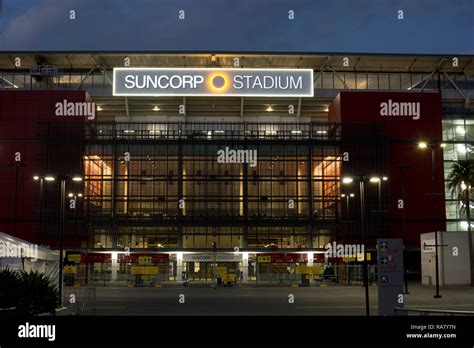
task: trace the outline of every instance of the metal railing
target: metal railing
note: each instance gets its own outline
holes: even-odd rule
[[[339,141],[341,137],[341,128],[338,124],[318,123],[266,123],[244,122],[240,123],[224,122],[220,123],[204,122],[195,122],[183,123],[179,122],[159,123],[136,122],[114,123],[101,123],[87,124],[85,136],[87,140],[104,140],[108,139],[125,140],[239,140],[306,140]]]

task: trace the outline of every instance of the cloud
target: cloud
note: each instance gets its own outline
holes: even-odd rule
[[[198,0],[99,0],[22,0],[21,5],[16,2],[8,6],[16,8],[16,13],[5,19],[5,29],[1,37],[0,50],[37,51],[250,51],[310,52],[423,53],[458,53],[470,50],[473,32],[472,17],[472,0],[457,0],[457,6],[452,6],[449,0],[396,0],[340,0],[336,1],[316,0]],[[398,22],[394,15],[399,5],[406,9],[406,21]],[[76,10],[78,18],[74,21],[67,19],[70,8]],[[186,10],[186,18],[183,22],[177,18],[180,8]],[[295,21],[288,20],[288,9],[294,9]],[[30,6],[25,8],[25,2],[30,2]]]

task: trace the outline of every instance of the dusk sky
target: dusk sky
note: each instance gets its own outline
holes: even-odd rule
[[[0,51],[192,51],[215,52],[221,51],[262,52],[300,52],[438,54],[474,54],[474,0],[204,0],[0,0],[3,4],[0,19]],[[69,20],[69,10],[76,10],[76,20]],[[288,10],[295,10],[295,20],[288,20]],[[178,10],[185,10],[185,20],[178,19]],[[397,10],[403,10],[405,18],[400,21],[397,17]]]

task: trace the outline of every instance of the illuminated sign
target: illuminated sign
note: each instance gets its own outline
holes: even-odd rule
[[[203,68],[114,68],[113,75],[113,96],[224,96],[247,97],[314,97],[313,80],[313,69],[237,69]]]

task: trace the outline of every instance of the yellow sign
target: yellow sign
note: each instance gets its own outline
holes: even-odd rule
[[[76,274],[76,266],[65,266],[64,269],[64,274]]]
[[[358,253],[357,256],[357,261],[361,262],[364,261],[363,258],[363,253]],[[371,261],[371,255],[370,253],[366,253],[366,259],[367,261]]]
[[[152,264],[152,257],[150,256],[140,256],[139,259],[139,265],[148,265]]]
[[[353,262],[355,261],[360,262],[364,261],[363,258],[363,253],[358,253],[356,257],[354,256],[347,257],[343,257],[343,262]],[[366,259],[367,261],[371,261],[371,253],[366,253]]]
[[[215,273],[222,276],[226,274],[227,274],[227,268],[225,267],[216,267],[215,269]]]
[[[313,266],[313,273],[311,274],[318,274],[318,275],[323,273],[324,269],[324,267],[322,266]]]
[[[322,274],[323,272],[323,266],[297,266],[296,269],[296,274]]]
[[[223,274],[222,280],[223,282],[230,283],[235,283],[236,281],[236,276],[233,274],[225,274],[224,276]]]
[[[257,259],[259,263],[270,263],[271,261],[271,256],[265,255],[259,255]]]
[[[73,262],[80,262],[81,258],[81,254],[69,254],[68,257],[68,261]]]
[[[143,274],[141,275],[148,274],[158,274],[158,268],[156,267],[136,266],[132,266],[131,269],[130,273],[135,275],[138,274]]]

